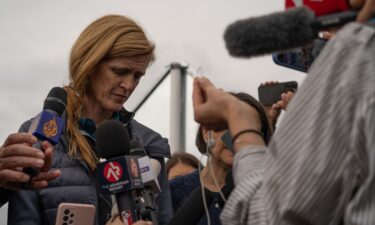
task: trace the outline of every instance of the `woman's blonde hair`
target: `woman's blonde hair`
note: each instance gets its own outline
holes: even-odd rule
[[[66,132],[69,139],[69,156],[79,157],[85,161],[92,170],[96,169],[96,164],[98,160],[84,136],[80,133],[78,124],[79,118],[81,118],[83,99],[88,93],[88,80],[90,75],[97,65],[103,60],[126,57],[137,56],[150,56],[150,63],[154,58],[154,46],[147,38],[142,28],[131,19],[127,17],[119,15],[108,15],[98,19],[89,25],[80,35],[73,46],[71,51],[69,67],[70,73],[69,77],[70,81],[69,85],[64,88],[68,92],[67,115],[67,125]]]

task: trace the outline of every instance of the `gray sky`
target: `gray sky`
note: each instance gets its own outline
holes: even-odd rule
[[[62,1],[40,0],[29,1],[15,0],[0,0],[0,123],[0,144],[4,141],[8,134],[17,131],[21,123],[35,115],[42,109],[43,101],[51,87],[67,84],[68,57],[71,46],[82,30],[91,22],[101,16],[108,14],[121,14],[129,16],[139,22],[156,45],[156,61],[149,69],[131,98],[125,105],[131,110],[163,74],[170,63],[176,61],[186,61],[195,68],[201,67],[204,75],[209,78],[217,85],[229,91],[243,91],[257,97],[257,88],[260,83],[269,80],[287,81],[294,80],[300,82],[304,79],[305,74],[275,65],[270,56],[250,59],[238,59],[230,57],[226,50],[222,36],[227,25],[235,20],[264,14],[283,9],[283,0],[237,0],[233,1],[225,0],[153,0],[66,0]],[[167,80],[157,92],[137,114],[136,119],[169,138],[169,81]],[[196,125],[193,121],[190,96],[191,91],[189,90],[188,112],[187,151],[198,154],[194,146],[194,140]],[[6,206],[0,209],[0,225],[6,225]]]

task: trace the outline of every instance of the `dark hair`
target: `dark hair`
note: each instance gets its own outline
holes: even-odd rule
[[[269,143],[271,136],[273,132],[269,122],[268,119],[267,115],[262,105],[255,98],[248,94],[241,92],[236,93],[228,92],[231,94],[241,100],[245,102],[251,106],[255,108],[259,115],[259,117],[261,124],[261,132],[263,136],[263,139],[267,146],[268,142]],[[200,125],[197,132],[196,139],[196,145],[198,149],[202,154],[206,154],[206,147],[207,149],[206,143],[203,137],[202,126]]]
[[[199,161],[195,156],[189,153],[183,152],[174,152],[171,157],[166,163],[167,174],[168,174],[171,168],[180,162],[184,164],[189,165],[198,170],[200,162]],[[201,166],[202,168],[204,167],[202,166]]]

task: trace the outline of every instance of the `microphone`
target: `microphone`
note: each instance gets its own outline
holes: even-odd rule
[[[38,138],[38,141],[32,146],[41,150],[42,141],[49,141],[52,145],[56,145],[58,142],[65,125],[65,121],[61,117],[61,116],[65,110],[67,101],[67,93],[63,88],[59,87],[55,87],[50,90],[44,102],[43,109],[32,121],[28,131],[30,133]],[[24,168],[23,171],[32,177],[37,176],[39,172],[39,168],[33,168]],[[32,179],[30,179],[29,183],[25,184],[26,189],[29,185]]]
[[[145,187],[151,187],[155,193],[159,193],[161,191],[159,183],[157,177],[160,173],[161,169],[161,165],[158,160],[154,159],[148,157],[145,150],[142,146],[141,143],[133,139],[130,143],[131,148],[130,153],[130,155],[134,155],[139,156],[138,161],[140,168],[142,179],[142,181]]]
[[[316,17],[312,11],[305,7],[292,8],[282,12],[278,12],[263,16],[240,20],[229,25],[226,29],[224,35],[226,46],[230,54],[235,57],[242,57],[246,58],[295,48],[304,46],[310,44],[318,35],[319,31],[344,25],[350,21],[354,21],[358,13],[355,11],[348,11],[317,17]]]
[[[205,214],[205,210],[203,202],[203,198],[202,194],[201,187],[199,186],[190,194],[188,199],[185,202],[177,211],[169,222],[168,225],[187,225],[198,224],[198,223]],[[209,189],[204,188],[207,206],[211,205],[213,201],[214,197],[211,191],[207,190]]]
[[[154,225],[157,225],[156,204],[156,197],[161,191],[158,179],[158,175],[161,170],[161,164],[155,159],[149,158],[146,153],[145,149],[142,147],[141,143],[133,139],[130,143],[131,149],[129,154],[138,156],[138,162],[144,187],[144,188],[137,191],[138,196],[136,200],[140,208],[139,214],[142,220],[152,221]]]
[[[138,218],[136,202],[134,200],[136,196],[135,190],[143,188],[143,185],[141,175],[139,168],[137,156],[130,156],[130,149],[129,136],[128,132],[122,123],[112,120],[101,122],[96,131],[96,144],[98,156],[101,158],[106,158],[106,161],[97,164],[98,177],[101,191],[101,193],[115,195],[116,200],[120,217],[124,223],[130,225],[139,220]]]

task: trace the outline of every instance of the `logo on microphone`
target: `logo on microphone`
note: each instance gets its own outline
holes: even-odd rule
[[[57,125],[55,118],[54,118],[49,121],[44,123],[43,128],[43,133],[44,133],[46,137],[53,137],[57,135],[57,130],[58,132]]]
[[[122,177],[123,171],[120,164],[116,162],[110,162],[106,164],[104,168],[104,177],[105,177],[107,181],[112,182],[112,183],[117,181]]]

